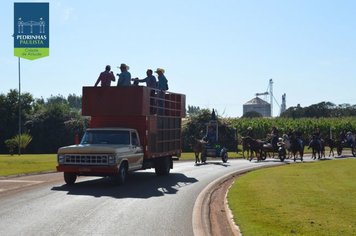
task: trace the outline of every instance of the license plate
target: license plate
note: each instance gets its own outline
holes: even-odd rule
[[[89,168],[79,168],[79,171],[84,172],[89,172],[92,170]]]

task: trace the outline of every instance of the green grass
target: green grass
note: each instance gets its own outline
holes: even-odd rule
[[[0,155],[0,176],[4,176],[35,173],[41,172],[54,171],[57,163],[56,154],[27,154],[23,155]]]
[[[229,205],[233,213],[235,222],[239,225],[242,234],[246,236],[254,235],[356,235],[356,159],[346,159],[334,161],[322,161],[311,163],[295,164],[259,170],[251,172],[238,178],[228,193]]]

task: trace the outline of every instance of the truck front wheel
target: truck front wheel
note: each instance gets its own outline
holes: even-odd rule
[[[112,181],[116,184],[121,185],[125,183],[127,175],[127,165],[124,161],[120,166],[117,174],[111,177]]]
[[[171,157],[167,156],[169,157],[163,157],[157,160],[156,159],[155,167],[155,171],[156,175],[160,176],[164,175],[168,175],[170,171],[172,163],[171,164],[172,160]]]
[[[75,182],[77,178],[77,175],[73,173],[64,172],[64,179],[65,183],[69,185],[73,185]]]

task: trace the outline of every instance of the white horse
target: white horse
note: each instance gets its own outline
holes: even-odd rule
[[[291,156],[291,149],[290,151],[291,144],[289,136],[287,134],[283,134],[282,137],[282,141],[283,139],[284,146],[287,151],[287,158],[289,159]]]

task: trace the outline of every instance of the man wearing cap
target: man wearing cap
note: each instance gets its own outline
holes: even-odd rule
[[[110,65],[107,65],[104,72],[101,72],[94,86],[96,88],[100,81],[101,83],[101,87],[110,87],[111,83],[111,81],[115,81],[115,77],[112,71],[110,71],[111,69]]]
[[[146,73],[147,77],[143,79],[139,79],[137,78],[133,79],[134,81],[141,82],[146,82],[146,86],[152,88],[157,88],[157,82],[156,78],[153,74],[153,71],[150,69],[148,69]]]
[[[126,64],[122,63],[119,68],[120,68],[121,72],[120,74],[117,74],[119,77],[118,81],[117,86],[131,86],[131,75],[128,71],[129,67]]]

